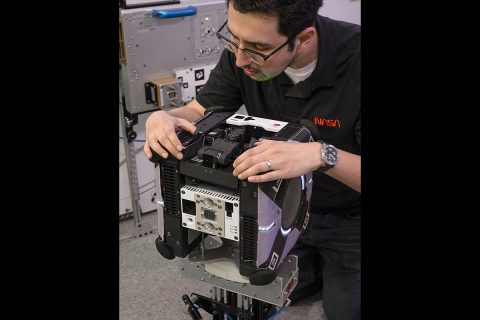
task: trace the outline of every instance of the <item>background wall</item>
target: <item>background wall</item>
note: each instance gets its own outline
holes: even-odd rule
[[[319,9],[319,14],[338,20],[350,22],[361,25],[361,0],[323,0],[323,6]]]

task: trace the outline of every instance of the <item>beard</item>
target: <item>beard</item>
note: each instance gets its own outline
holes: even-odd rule
[[[289,61],[285,67],[279,71],[276,72],[274,71],[257,69],[243,68],[244,71],[247,76],[256,81],[267,81],[277,76],[282,73],[285,69],[289,67],[297,61],[298,56],[296,52],[295,54]]]

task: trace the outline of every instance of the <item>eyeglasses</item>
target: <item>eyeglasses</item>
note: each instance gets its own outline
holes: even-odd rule
[[[224,44],[226,49],[236,54],[238,53],[238,50],[242,50],[249,58],[253,62],[259,65],[263,65],[267,59],[268,59],[274,54],[284,47],[294,36],[287,39],[287,41],[273,51],[268,55],[246,48],[239,48],[239,45],[235,43],[226,37],[231,37],[231,35],[228,31],[224,31],[224,35],[220,34],[227,24],[228,19],[220,28],[216,33],[216,35],[219,39]]]

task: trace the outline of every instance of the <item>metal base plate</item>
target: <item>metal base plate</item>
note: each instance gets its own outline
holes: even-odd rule
[[[235,255],[231,258],[224,257],[222,259],[210,261],[191,261],[198,260],[198,251],[191,253],[192,257],[188,256],[183,259],[179,259],[179,265],[181,273],[186,277],[202,281],[216,287],[255,299],[276,305],[281,306],[285,305],[290,294],[298,283],[298,258],[294,255],[288,255],[279,267],[277,278],[271,283],[265,286],[256,286],[249,283],[234,281],[223,278],[225,274],[229,275],[239,273],[238,268],[238,259]],[[213,275],[210,271],[218,273]]]

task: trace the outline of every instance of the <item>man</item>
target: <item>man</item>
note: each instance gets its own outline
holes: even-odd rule
[[[310,211],[312,215],[312,222],[294,250],[299,250],[300,278],[310,275],[313,279],[321,275],[323,282],[323,305],[328,320],[349,320],[360,319],[360,162],[360,26],[348,23],[336,21],[316,14],[323,1],[313,0],[228,0],[228,19],[216,34],[226,47],[217,66],[212,72],[206,85],[187,106],[167,111],[157,111],[147,119],[145,153],[149,159],[152,155],[151,149],[166,158],[169,152],[178,159],[182,158],[182,148],[174,129],[180,128],[193,133],[196,128],[191,122],[203,115],[205,108],[213,106],[239,107],[244,104],[249,115],[291,122],[309,119],[318,127],[322,141],[305,143],[264,140],[238,157],[233,164],[235,177],[256,183],[299,176],[314,170],[314,180]],[[302,253],[309,253],[303,258]]]

